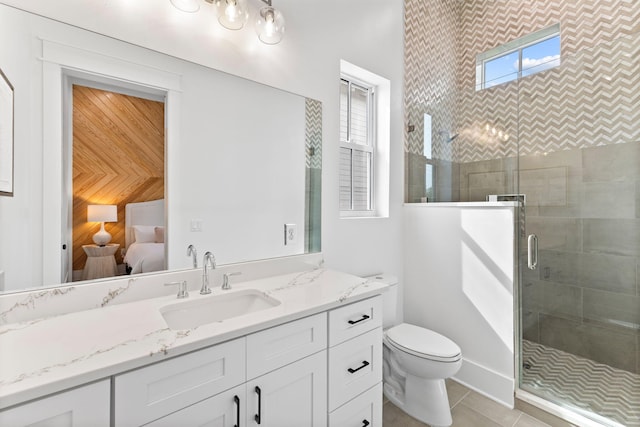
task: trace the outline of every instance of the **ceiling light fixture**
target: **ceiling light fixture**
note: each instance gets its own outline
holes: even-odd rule
[[[200,9],[200,5],[198,0],[170,0],[171,4],[178,9],[184,12],[192,13],[196,12]]]
[[[273,7],[272,6],[271,0],[261,0],[268,5],[259,10],[255,24],[255,28],[259,38],[264,44],[276,44],[281,41],[285,30],[285,19],[281,12]]]
[[[215,0],[214,3],[218,17],[218,22],[224,27],[231,30],[240,30],[248,20],[249,16],[246,0]]]
[[[255,21],[255,30],[258,36],[259,40],[266,44],[277,44],[282,40],[285,30],[285,20],[283,14],[277,9],[272,6],[272,0],[259,0],[267,5],[259,9]],[[224,27],[231,30],[238,30],[242,29],[249,19],[249,9],[247,5],[247,0],[203,0],[215,7],[219,23]],[[200,7],[198,2],[201,0],[170,0],[172,5],[178,9],[185,12],[197,12]]]

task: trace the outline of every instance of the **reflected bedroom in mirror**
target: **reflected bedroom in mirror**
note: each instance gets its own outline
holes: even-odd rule
[[[0,198],[0,291],[9,292],[76,281],[102,279],[193,267],[191,258],[186,256],[187,247],[194,244],[200,255],[211,250],[220,265],[320,251],[320,195],[322,128],[321,102],[36,15],[9,5],[0,4],[0,36],[13,39],[0,54],[0,67],[14,85],[15,104],[14,196]],[[294,230],[293,238],[285,240],[285,230]]]
[[[148,99],[108,90],[73,84],[71,108],[72,126],[71,168],[73,201],[71,213],[72,234],[71,261],[68,271],[63,271],[63,282],[71,271],[72,281],[86,280],[165,270],[164,152],[164,100]]]

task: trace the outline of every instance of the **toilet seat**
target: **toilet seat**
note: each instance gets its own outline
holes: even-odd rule
[[[414,325],[403,323],[387,330],[385,334],[388,343],[399,350],[421,358],[441,362],[458,362],[461,358],[461,350],[458,345],[446,337],[428,329]]]

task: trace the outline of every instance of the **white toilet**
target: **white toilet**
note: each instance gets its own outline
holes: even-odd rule
[[[451,426],[452,419],[444,380],[456,374],[462,365],[461,349],[451,340],[433,331],[406,323],[396,324],[397,316],[397,278],[376,275],[376,280],[389,284],[390,288],[383,295],[383,320],[384,334],[383,349],[384,355],[383,388],[385,396],[399,408],[416,419],[432,426]]]

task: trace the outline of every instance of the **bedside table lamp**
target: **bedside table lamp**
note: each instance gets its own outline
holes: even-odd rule
[[[112,235],[105,230],[104,225],[105,222],[117,222],[117,205],[88,205],[87,214],[87,222],[101,222],[101,229],[93,236],[94,243],[99,246],[104,246],[110,242]]]

